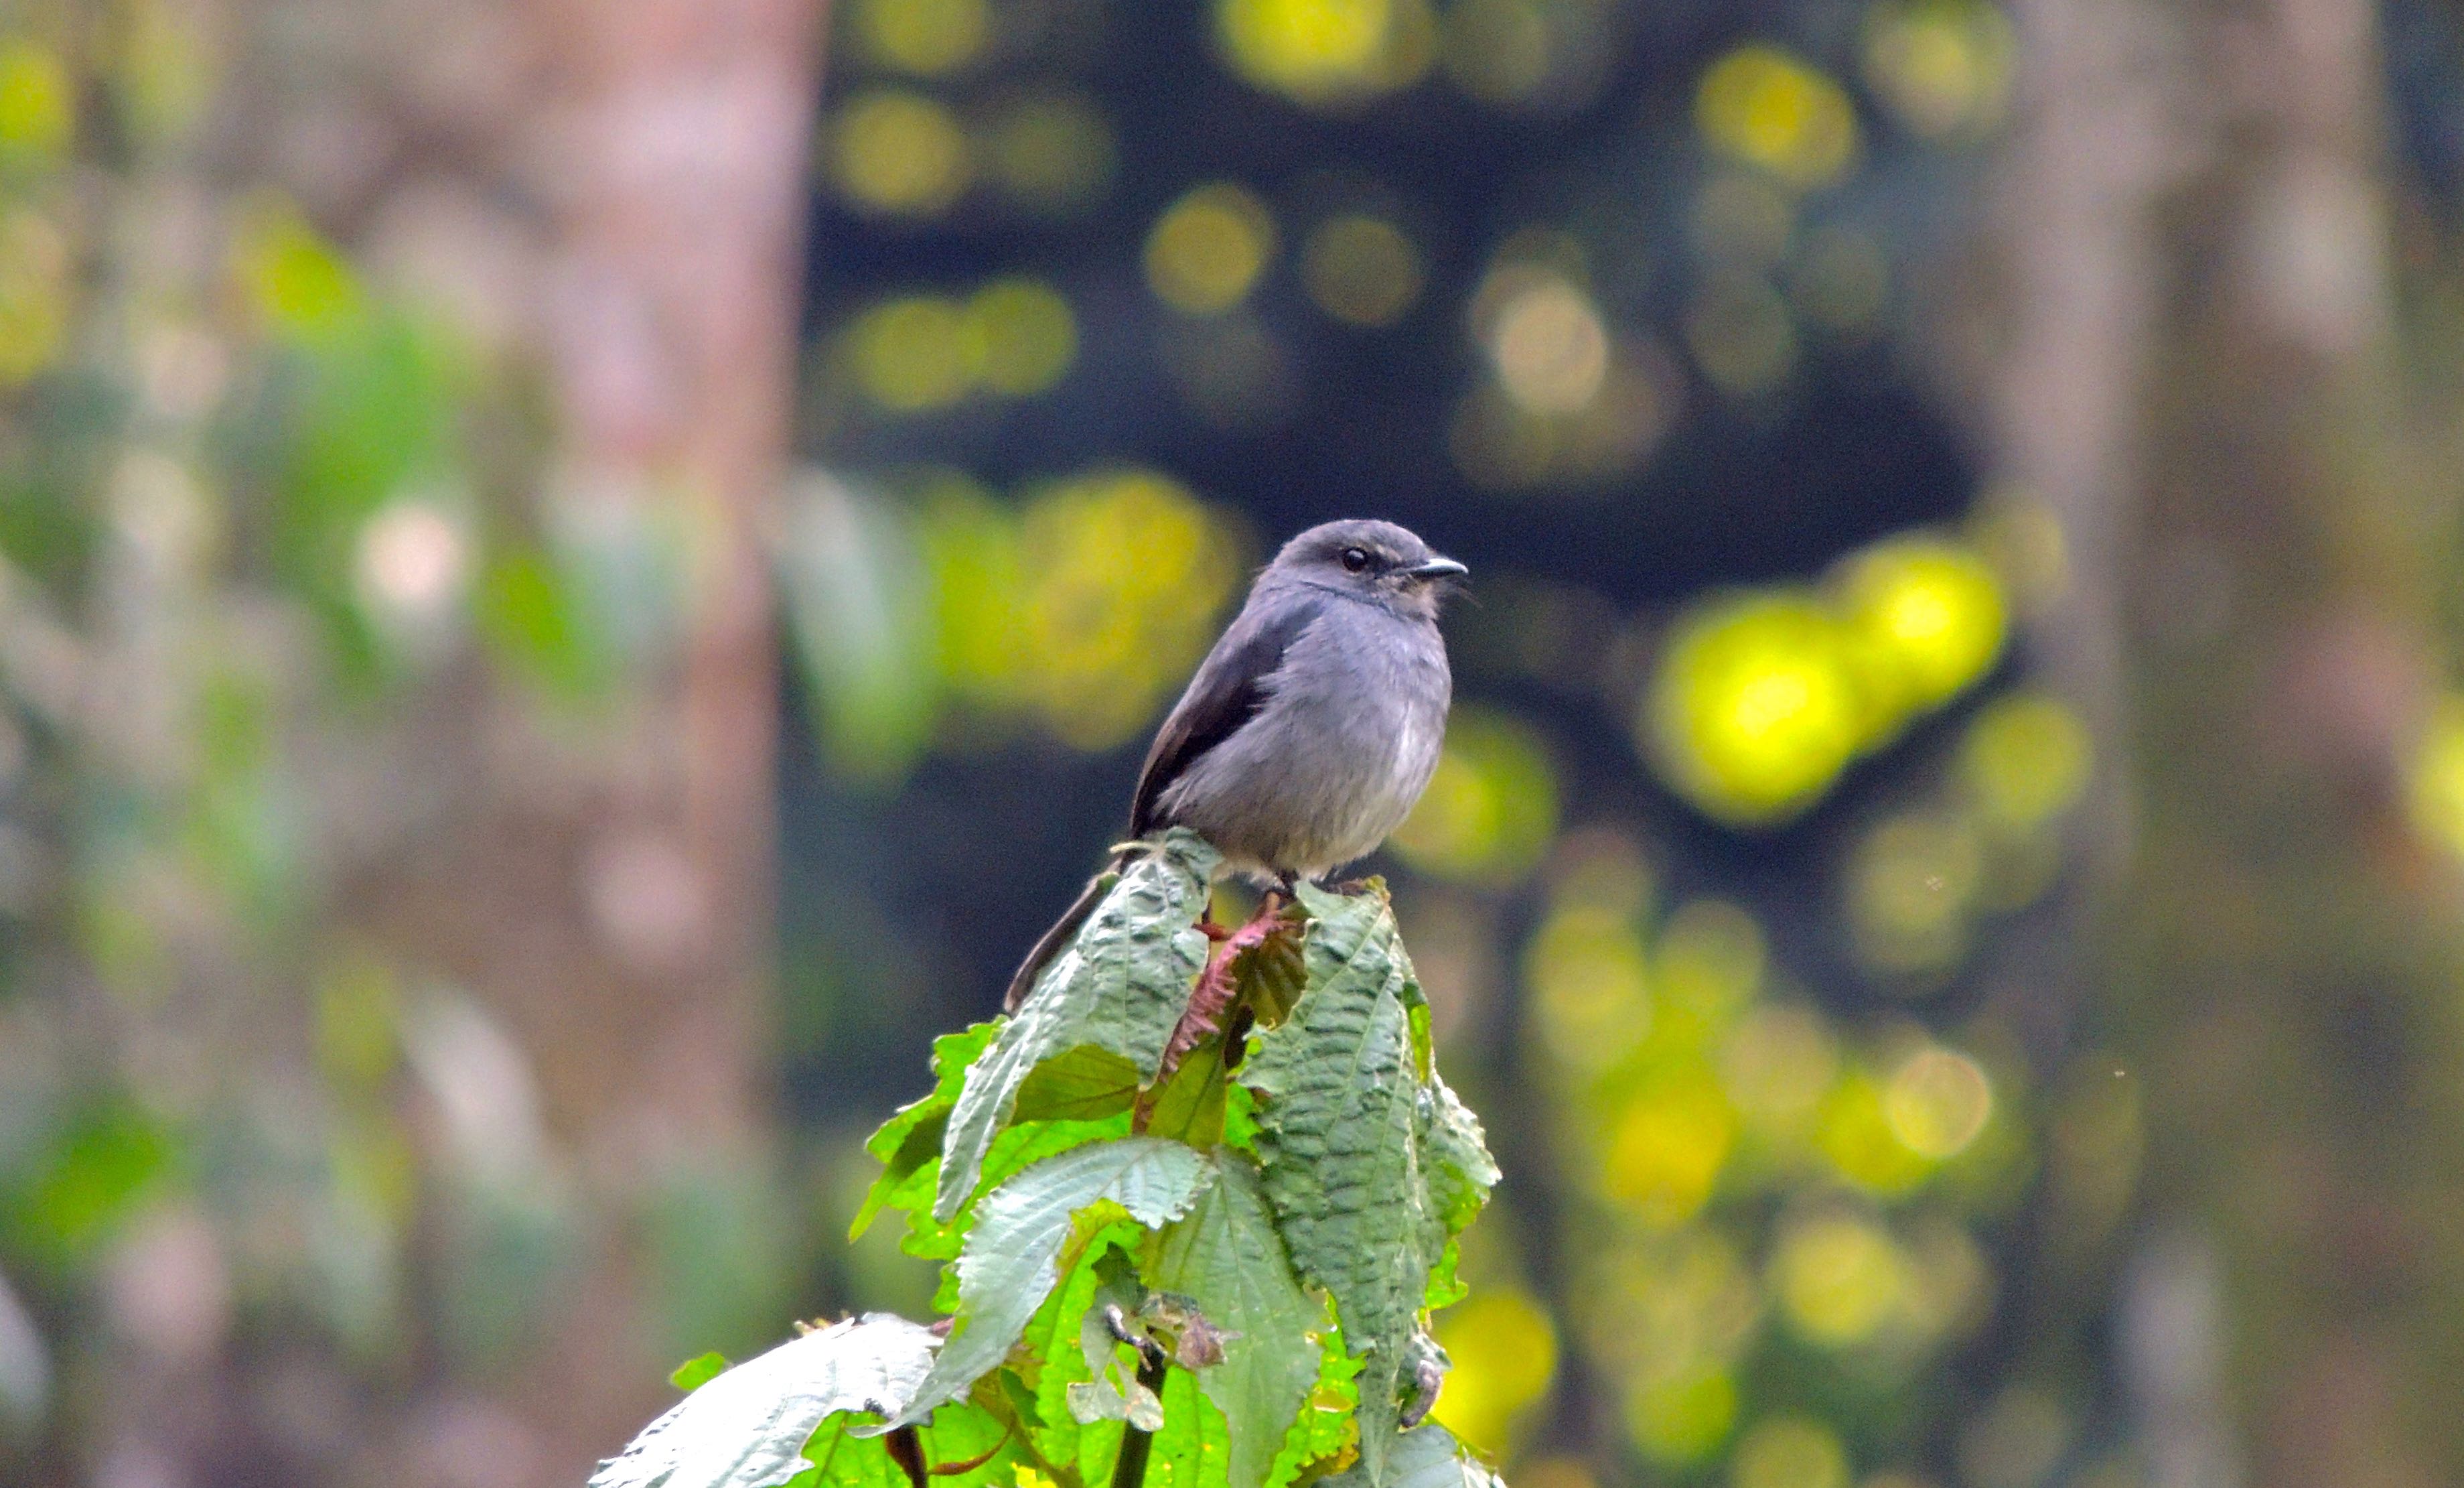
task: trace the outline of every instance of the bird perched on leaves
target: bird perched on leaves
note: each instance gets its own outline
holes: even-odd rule
[[[1352,519],[1314,526],[1290,540],[1256,580],[1243,609],[1200,666],[1149,749],[1131,808],[1130,837],[1144,840],[1176,826],[1194,831],[1222,854],[1227,867],[1290,887],[1370,854],[1404,820],[1428,784],[1440,756],[1451,692],[1450,671],[1436,621],[1443,595],[1467,570],[1399,525]],[[1012,978],[1004,1006],[1015,1011],[1040,973],[1092,910],[1105,881],[1100,875],[1028,955]]]

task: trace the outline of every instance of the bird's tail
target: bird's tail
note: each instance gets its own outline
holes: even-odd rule
[[[1004,995],[1003,1011],[1015,1014],[1046,966],[1073,937],[1109,889],[1131,855],[1125,853],[1115,857],[1106,870],[1092,877],[1075,900],[1035,944],[1013,974]]]

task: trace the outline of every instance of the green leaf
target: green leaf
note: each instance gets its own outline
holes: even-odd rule
[[[1001,1363],[1057,1281],[1056,1262],[1086,1209],[1111,1204],[1150,1229],[1178,1217],[1215,1174],[1202,1155],[1179,1143],[1134,1137],[1073,1149],[1020,1172],[981,1200],[957,1263],[958,1302],[951,1334],[922,1386],[892,1424],[922,1419],[934,1407],[959,1394],[981,1375]]]
[[[1039,1425],[1033,1431],[1034,1446],[1046,1460],[1068,1465],[1090,1481],[1098,1480],[1117,1447],[1118,1428],[1083,1428],[1067,1410],[1067,1388],[1095,1376],[1080,1346],[1083,1321],[1107,1285],[1111,1262],[1138,1247],[1149,1232],[1133,1222],[1123,1222],[1092,1236],[1065,1280],[1040,1309],[1025,1332],[1020,1368],[1028,1372]]]
[[[887,1415],[904,1410],[932,1366],[935,1341],[927,1328],[888,1314],[872,1314],[805,1335],[717,1375],[652,1423],[616,1457],[604,1462],[589,1480],[590,1488],[778,1488],[804,1470],[803,1448],[825,1420],[839,1412],[867,1411]]]
[[[850,1239],[860,1236],[909,1180],[937,1157],[950,1112],[955,1105],[968,1069],[1003,1026],[997,1020],[976,1024],[959,1033],[940,1036],[934,1041],[932,1067],[937,1080],[933,1093],[900,1109],[865,1143],[868,1151],[886,1166],[869,1189],[850,1231]]]
[[[1337,1466],[1356,1448],[1357,1432],[1354,1412],[1358,1397],[1354,1382],[1359,1366],[1332,1321],[1320,1310],[1316,1378],[1297,1419],[1293,1422],[1268,1473],[1268,1488],[1285,1488],[1308,1476]]]
[[[1347,1342],[1364,1360],[1358,1379],[1359,1453],[1373,1483],[1384,1483],[1386,1453],[1397,1428],[1404,1365],[1421,1322],[1421,1304],[1447,1231],[1423,1171],[1421,1102],[1435,1099],[1419,1077],[1405,1000],[1410,982],[1389,906],[1381,894],[1339,895],[1303,885],[1299,895],[1312,921],[1304,947],[1309,988],[1286,1023],[1263,1035],[1242,1079],[1263,1098],[1258,1115],[1265,1187],[1297,1270],[1332,1295]]]
[[[1418,1136],[1427,1159],[1431,1196],[1450,1235],[1461,1233],[1477,1214],[1502,1174],[1485,1144],[1485,1133],[1477,1118],[1433,1070],[1427,1077],[1431,1100],[1419,1106]]]
[[[1022,1122],[1036,1120],[1094,1120],[1131,1108],[1142,1082],[1140,1069],[1126,1056],[1088,1044],[1039,1064],[1021,1084],[1011,1120]]]
[[[1400,1433],[1393,1443],[1383,1477],[1373,1478],[1368,1473],[1366,1460],[1348,1471],[1322,1479],[1323,1488],[1504,1488],[1501,1478],[1463,1449],[1443,1427],[1432,1421]]]
[[[1071,1148],[1130,1136],[1131,1113],[1123,1112],[1100,1122],[1059,1122],[1018,1123],[1000,1133],[984,1162],[977,1194],[986,1193],[1027,1166]],[[909,1232],[900,1244],[907,1253],[923,1258],[949,1261],[959,1256],[978,1215],[973,1205],[946,1224],[935,1219],[929,1207],[939,1162],[935,1159],[899,1187],[889,1203],[907,1211]],[[956,1269],[948,1267],[933,1305],[943,1314],[957,1306]]]
[[[725,1357],[716,1351],[709,1351],[679,1366],[670,1374],[670,1382],[675,1388],[689,1393],[725,1371],[730,1366]]]
[[[1223,1064],[1223,1043],[1214,1038],[1192,1052],[1154,1094],[1145,1128],[1147,1134],[1173,1138],[1202,1149],[1211,1148],[1223,1139],[1227,1078]]]
[[[1199,1386],[1228,1423],[1228,1488],[1259,1488],[1319,1373],[1320,1344],[1312,1332],[1324,1323],[1324,1306],[1312,1302],[1296,1281],[1250,1161],[1226,1149],[1214,1156],[1219,1176],[1185,1217],[1163,1231],[1151,1285],[1191,1299],[1211,1324],[1224,1333],[1222,1363],[1196,1371]]]
[[[1165,1420],[1154,1436],[1143,1488],[1225,1488],[1228,1453],[1227,1425],[1222,1415],[1202,1393],[1191,1371],[1176,1368],[1167,1373],[1160,1398]]]
[[[855,1433],[860,1419],[842,1412],[826,1417],[805,1447],[804,1457],[812,1464],[788,1481],[784,1488],[911,1488],[910,1478],[889,1453],[887,1441]],[[974,1403],[952,1403],[937,1410],[922,1434],[936,1469],[966,1461],[992,1450],[991,1457],[965,1473],[935,1474],[933,1481],[943,1488],[988,1488],[997,1482],[1006,1488],[1015,1481],[1016,1455],[996,1448],[1006,1429],[1004,1421]]]
[[[981,1163],[995,1137],[1013,1118],[1022,1087],[1041,1063],[1085,1045],[1108,1051],[1133,1065],[1141,1080],[1152,1078],[1207,953],[1208,942],[1195,927],[1208,903],[1208,883],[1221,855],[1193,833],[1176,830],[1158,847],[1130,863],[1073,940],[1045,971],[1015,1019],[1002,1026],[991,1049],[970,1069],[949,1123],[935,1212],[944,1222],[954,1216],[977,1185]]]

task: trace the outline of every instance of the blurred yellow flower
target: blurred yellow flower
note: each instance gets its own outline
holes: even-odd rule
[[[76,121],[73,84],[58,54],[31,39],[20,37],[0,41],[0,150],[46,156],[62,155],[69,144]]]
[[[1897,0],[1872,8],[1865,21],[1865,71],[1876,91],[1915,133],[1932,139],[1972,137],[2001,121],[2007,105],[2015,50],[2012,25],[1996,6],[1978,0]]]
[[[24,383],[50,365],[61,349],[71,309],[68,244],[51,219],[32,211],[17,211],[0,218],[0,387]]]
[[[992,33],[992,13],[988,0],[863,0],[856,11],[857,27],[869,56],[887,66],[917,75],[939,75],[958,70],[981,55]]]
[[[1700,1050],[1754,997],[1762,982],[1767,948],[1759,923],[1744,908],[1725,899],[1702,899],[1678,906],[1661,928],[1656,959],[1656,977],[1670,1032],[1689,1050]]]
[[[1226,535],[1185,487],[1153,472],[1130,470],[1084,476],[1058,484],[1030,502],[1022,526],[1020,633],[1033,697],[1050,730],[1065,742],[1092,751],[1126,744],[1149,722],[1163,694],[1183,679],[1211,637],[1213,622],[1238,579],[1236,551]],[[1136,564],[1119,562],[1123,553],[1138,554]]]
[[[938,296],[914,295],[891,299],[861,312],[847,329],[847,342],[856,383],[873,402],[898,412],[917,412],[946,407],[967,395],[974,372],[968,317],[960,304]]]
[[[1562,415],[1580,411],[1596,398],[1611,363],[1607,330],[1589,296],[1568,280],[1552,275],[1535,275],[1502,297],[1491,319],[1486,344],[1501,385],[1515,404],[1534,414]]]
[[[288,203],[269,198],[252,204],[241,222],[232,250],[236,275],[259,312],[283,331],[313,336],[334,334],[358,321],[366,312],[366,297],[354,271],[341,254]]]
[[[1907,1258],[1893,1238],[1873,1222],[1841,1213],[1793,1222],[1781,1236],[1771,1262],[1771,1284],[1790,1321],[1809,1342],[1838,1348],[1868,1341],[1903,1306],[1909,1282]]]
[[[1434,1410],[1435,1416],[1466,1444],[1492,1455],[1507,1450],[1515,1416],[1546,1396],[1555,1374],[1557,1348],[1555,1330],[1545,1308],[1528,1293],[1512,1286],[1489,1286],[1442,1315],[1437,1328],[1437,1338],[1453,1362]]]
[[[1195,189],[1169,207],[1151,229],[1144,251],[1145,271],[1153,291],[1170,306],[1186,314],[1207,316],[1220,314],[1240,304],[1274,255],[1276,238],[1274,220],[1265,207],[1251,193],[1238,186],[1221,183]]]
[[[1029,278],[997,278],[977,292],[965,304],[966,344],[975,377],[990,391],[1010,396],[1025,396],[1044,391],[1059,382],[1073,362],[1077,348],[1077,323],[1068,300],[1046,284]]]
[[[1859,145],[1854,109],[1845,92],[1828,77],[1786,52],[1765,45],[1749,45],[1728,54],[1707,70],[1698,92],[1696,117],[1705,140],[1719,152],[1763,168],[1784,182],[1800,189],[1824,186],[1837,179],[1852,164]]]
[[[1424,277],[1419,250],[1397,227],[1378,216],[1351,211],[1330,217],[1311,232],[1302,252],[1302,276],[1310,296],[1327,314],[1350,324],[1380,328],[1397,322],[1419,297]]]
[[[2464,695],[2450,694],[2438,700],[2409,756],[2406,771],[2409,816],[2416,832],[2448,852],[2464,856]]]
[[[1629,916],[1602,907],[1579,904],[1561,909],[1545,922],[1526,949],[1524,966],[1543,1041],[1556,1060],[1576,1071],[1596,1072],[1615,1064],[1636,1047],[1650,1025],[1647,951]]]
[[[1779,1416],[1757,1422],[1740,1438],[1731,1461],[1730,1488],[1849,1488],[1849,1466],[1846,1452],[1837,1433],[1819,1422],[1804,1416]]]
[[[1917,536],[1891,540],[1861,550],[1847,562],[1839,582],[1840,603],[1860,688],[1872,711],[1867,727],[1877,737],[1890,732],[1910,713],[1939,705],[1982,677],[1999,657],[2008,631],[2008,613],[1996,574],[1974,552],[1935,538]]]
[[[1883,1101],[1889,1128],[1911,1151],[1930,1160],[1946,1160],[1966,1149],[1983,1128],[1993,1107],[1991,1084],[1981,1067],[1973,1060],[1952,1050],[1934,1046],[1920,1049],[1902,1063],[1890,1078]]]
[[[987,168],[1005,190],[1033,209],[1057,212],[1086,206],[1100,197],[1115,167],[1115,149],[1111,127],[1100,110],[1089,100],[1072,92],[1027,96],[996,112],[984,146]]]
[[[830,156],[839,187],[854,205],[865,211],[891,215],[929,216],[947,210],[965,189],[971,171],[968,142],[961,126],[942,103],[919,94],[896,89],[875,89],[861,95],[841,108],[831,134]]]
[[[1704,1072],[1690,1069],[1657,1078],[1636,1093],[1613,1122],[1600,1177],[1605,1196],[1631,1209],[1643,1223],[1666,1229],[1691,1218],[1709,1198],[1735,1137],[1735,1116],[1719,1085]]]
[[[1967,818],[1945,813],[1910,813],[1882,820],[1859,839],[1845,874],[1846,908],[1856,950],[1870,968],[1893,975],[1919,976],[1946,971],[1965,953],[1984,867],[1983,847]]]
[[[1629,1434],[1644,1455],[1659,1462],[1681,1465],[1707,1458],[1727,1440],[1734,1426],[1740,1404],[1736,1380],[1727,1369],[1705,1360],[1674,1370],[1649,1373],[1636,1380],[1627,1393],[1625,1419]]]
[[[1811,1008],[1774,1005],[1758,1009],[1736,1029],[1723,1053],[1722,1073],[1728,1094],[1744,1118],[1763,1139],[1793,1146],[1809,1136],[1813,1119],[1839,1066],[1837,1046],[1819,1013]]]
[[[1757,823],[1778,820],[1804,807],[1827,788],[1860,746],[1859,700],[1839,626],[1813,596],[1797,591],[1729,595],[1700,606],[1680,620],[1649,690],[1642,721],[1646,743],[1675,787],[1705,811],[1731,822]]]
[[[2024,832],[2040,828],[2076,803],[2089,780],[2092,745],[2086,727],[2074,711],[2054,697],[2033,693],[2015,693],[1996,700],[1978,712],[1961,741],[1958,759],[1959,777],[1988,822],[2006,831]]]
[[[1846,1075],[1837,1081],[1822,1103],[1816,1138],[1819,1148],[1841,1177],[1870,1192],[1887,1196],[1904,1192],[1923,1181],[1934,1166],[1901,1140],[1889,1122],[1882,1087],[1861,1068]]]
[[[1435,47],[1425,0],[1217,0],[1217,34],[1232,69],[1251,83],[1309,103],[1333,102],[1403,85],[1426,69]]]

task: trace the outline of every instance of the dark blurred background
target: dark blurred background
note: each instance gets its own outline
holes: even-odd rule
[[[1463,1255],[1474,1294],[1437,1323],[1456,1365],[1437,1412],[1523,1488],[2425,1488],[2464,1480],[2464,17],[2450,0],[0,0],[0,1483],[148,1488],[571,1485],[671,1397],[668,1369],[708,1349],[746,1358],[814,1316],[929,1305],[932,1274],[882,1230],[847,1245],[869,1127],[924,1088],[930,1037],[992,1013],[1008,968],[1114,840],[1148,733],[1275,544],[1336,515],[1401,520],[1474,572],[1447,625],[1459,701],[1435,786],[1383,855],[1451,1077],[1483,1113],[1508,1176]]]

